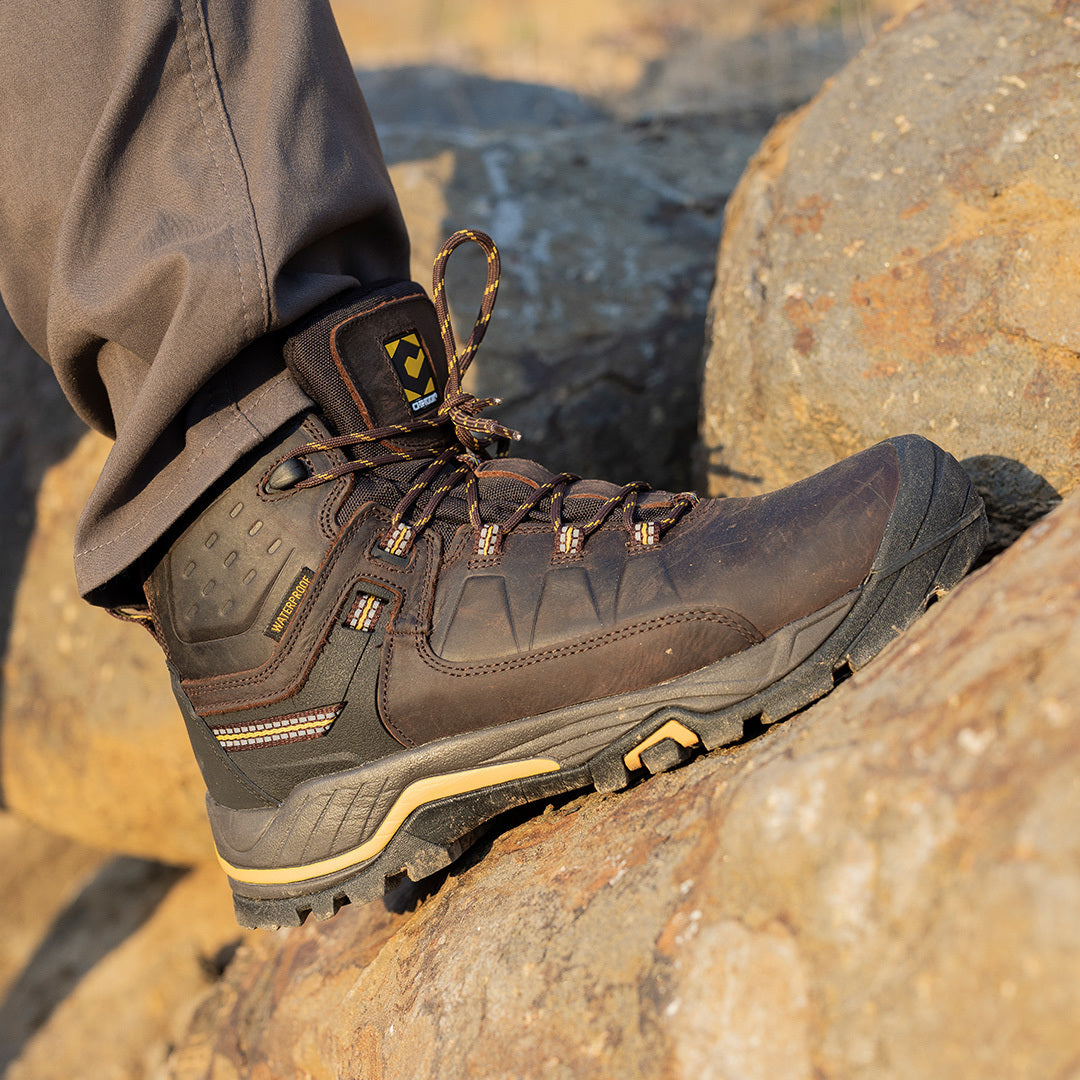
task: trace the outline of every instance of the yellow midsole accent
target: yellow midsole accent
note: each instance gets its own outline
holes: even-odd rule
[[[276,885],[302,882],[343,870],[366,861],[383,850],[406,819],[415,809],[441,798],[469,792],[485,787],[555,771],[561,767],[551,759],[540,758],[484,767],[416,780],[402,791],[373,836],[357,847],[333,857],[301,866],[266,869],[250,869],[233,866],[218,853],[218,859],[226,874],[236,882],[259,885]]]
[[[697,745],[700,741],[697,735],[677,720],[671,719],[624,756],[624,762],[627,768],[633,771],[642,768],[641,755],[643,751],[669,737],[684,747],[691,747]]]

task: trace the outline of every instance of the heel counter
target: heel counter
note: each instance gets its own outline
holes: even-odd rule
[[[278,806],[279,802],[256,785],[230,760],[205,722],[196,713],[181,687],[179,675],[173,666],[168,664],[173,692],[182,713],[196,760],[211,798],[220,805],[236,810],[267,809]]]

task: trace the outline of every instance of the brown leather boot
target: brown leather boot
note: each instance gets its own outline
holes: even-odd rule
[[[488,404],[461,391],[461,379],[490,315],[498,274],[497,254],[486,236],[471,233],[452,236],[436,264],[435,307],[413,283],[391,285],[312,318],[286,346],[287,362],[315,405],[240,465],[171,545],[145,584],[153,627],[168,656],[178,699],[208,788],[207,805],[220,860],[231,881],[240,923],[266,928],[331,915],[343,903],[377,897],[407,874],[417,880],[450,863],[479,826],[509,807],[591,785],[608,792],[742,738],[748,721],[775,722],[825,694],[841,676],[865,663],[965,573],[985,541],[985,515],[965,474],[948,454],[916,435],[891,439],[784,490],[754,498],[711,501],[553,474],[530,461],[487,457],[484,446],[516,435],[477,413]],[[451,249],[468,238],[489,252],[489,281],[477,326],[466,348],[457,353],[443,297],[442,272]]]

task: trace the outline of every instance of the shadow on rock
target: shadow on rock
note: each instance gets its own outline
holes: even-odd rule
[[[985,503],[990,531],[989,538],[978,565],[982,565],[1015,542],[1024,531],[1052,510],[1061,502],[1062,496],[1043,476],[1017,460],[999,455],[985,454],[965,458],[961,463],[971,477],[973,484]]]
[[[360,69],[355,72],[376,127],[381,132],[392,125],[421,126],[436,131],[455,128],[504,132],[526,128],[549,129],[605,120],[610,116],[605,109],[568,90],[532,83],[492,78],[437,65]]]
[[[82,980],[101,960],[137,931],[149,918],[165,896],[187,871],[153,862],[123,857],[110,860],[57,918],[49,932],[0,1005],[0,1072],[17,1059],[26,1043]]]
[[[714,492],[719,495],[724,495],[724,482],[733,480],[748,485],[762,485],[764,480],[762,476],[740,471],[727,465],[723,458],[724,446],[708,447],[700,446],[699,462],[695,479],[701,489]]]

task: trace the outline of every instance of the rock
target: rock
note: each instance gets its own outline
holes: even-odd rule
[[[369,70],[432,65],[498,79],[572,90],[623,114],[640,107],[666,110],[687,104],[695,111],[711,111],[719,95],[745,95],[751,86],[770,99],[797,86],[821,53],[841,46],[851,56],[887,17],[909,9],[916,0],[862,0],[857,4],[827,0],[737,0],[727,3],[672,3],[668,0],[593,0],[589,3],[552,5],[548,0],[520,0],[512,5],[478,4],[470,0],[374,5],[364,0],[335,0],[333,9],[351,58],[364,75]],[[710,63],[708,69],[693,69],[698,57]],[[446,106],[427,103],[437,114]]]
[[[730,123],[768,127],[782,113],[805,103],[819,90],[824,80],[842,67],[864,42],[838,21],[806,25],[782,25],[767,32],[751,33],[729,38],[704,35],[684,28],[669,39],[669,50],[648,65],[635,89],[611,100],[612,109],[621,117],[675,113],[711,114]],[[873,11],[867,6],[868,33],[872,35]]]
[[[4,1000],[53,923],[76,891],[108,860],[108,856],[68,839],[51,834],[8,813],[0,812],[0,890],[4,898],[5,927],[0,939],[0,1000]],[[0,1026],[0,1061],[9,1053],[11,1035]]]
[[[0,563],[0,643],[4,648],[2,696],[0,700],[0,773],[4,805],[24,817],[90,846],[176,862],[213,858],[203,806],[203,788],[170,687],[162,655],[149,635],[81,602],[77,594],[71,560],[74,524],[109,449],[106,438],[88,433],[67,404],[48,370],[19,337],[0,308],[0,352],[9,389],[0,406],[0,441],[7,465],[0,482],[6,515]]]
[[[598,123],[610,118],[605,109],[568,89],[508,79],[496,79],[476,72],[462,71],[438,65],[426,64],[401,67],[377,67],[355,71],[376,129],[381,134],[402,125],[435,134],[450,130],[500,132],[523,130],[539,131],[565,128],[584,123]]]
[[[1080,85],[1075,68],[1080,22],[1071,5],[1042,1],[972,5],[956,0],[929,0],[863,51],[803,113],[782,123],[767,139],[730,202],[712,304],[713,324],[705,377],[703,434],[713,489],[743,495],[787,483],[894,432],[924,432],[968,463],[997,523],[996,549],[1080,480],[1080,429],[1076,404],[1080,390],[1080,307],[1075,289],[1080,213],[1074,166],[1080,151]]]
[[[92,1075],[97,1080],[135,1080],[160,1075],[166,1057],[188,1023],[194,1009],[243,939],[234,922],[228,888],[215,866],[187,873],[157,863],[107,856],[45,832],[8,814],[0,814],[0,876],[6,921],[0,956],[0,1071],[10,1080],[48,1080]]]
[[[1080,847],[1080,576],[1076,575],[1080,498],[1071,498],[931,611],[916,627],[822,702],[751,743],[710,756],[616,796],[587,795],[505,823],[509,828],[460,864],[429,895],[413,890],[279,935],[259,935],[202,1005],[170,1068],[174,1080],[224,1076],[284,1077],[730,1077],[790,1080],[820,1076],[920,1079],[1072,1076],[1080,1047],[1075,1021],[1080,1005]]]
[[[699,27],[683,23],[665,30],[663,52],[639,40],[640,73],[636,85],[626,88],[583,80],[578,66],[561,85],[521,81],[519,71],[510,79],[499,65],[487,61],[488,74],[432,63],[357,69],[356,74],[378,132],[403,124],[442,134],[454,129],[491,131],[548,130],[615,118],[627,122],[681,115],[709,115],[717,127],[766,131],[780,113],[805,103],[863,44],[839,23],[826,22],[807,26],[782,25],[769,31],[737,35],[721,32],[701,33]]]

